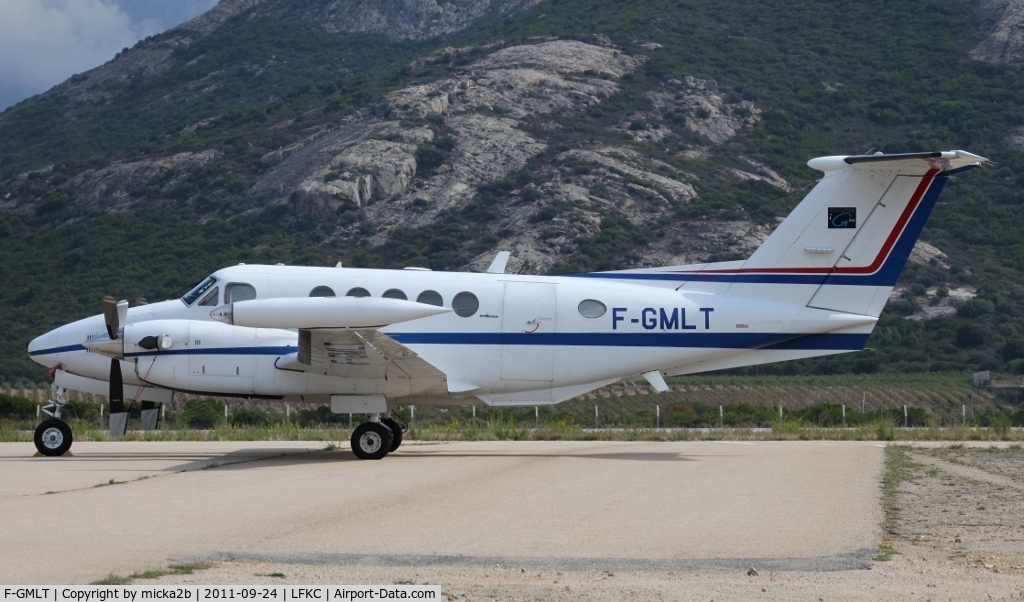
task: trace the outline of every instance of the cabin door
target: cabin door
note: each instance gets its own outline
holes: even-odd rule
[[[502,354],[501,365],[501,380],[552,382],[553,376],[554,348],[552,344],[556,329],[555,285],[544,283],[520,282],[504,282]]]

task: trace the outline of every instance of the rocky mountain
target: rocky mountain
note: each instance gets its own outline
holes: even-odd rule
[[[794,3],[775,8],[729,0],[544,0],[224,0],[199,18],[128,48],[112,61],[0,114],[0,275],[9,285],[0,295],[6,321],[0,356],[12,358],[0,378],[23,378],[33,367],[20,359],[25,339],[43,325],[94,312],[99,293],[162,298],[224,263],[244,261],[482,269],[498,249],[512,250],[512,272],[554,273],[744,258],[763,241],[818,177],[804,165],[811,156],[834,153],[964,148],[992,157],[999,166],[951,184],[893,298],[879,344],[901,368],[1008,366],[1024,356],[1000,350],[1024,337],[1024,287],[1024,244],[1019,239],[1024,171],[1024,79],[1018,66],[1019,0],[936,0],[912,14],[891,3]],[[923,339],[939,352],[920,358],[902,347]],[[977,338],[958,334],[964,320],[980,329]],[[826,359],[829,370],[852,370],[853,363]]]
[[[981,0],[978,9],[978,16],[988,29],[986,37],[970,52],[972,58],[988,62],[1020,65],[1024,64],[1024,0]]]

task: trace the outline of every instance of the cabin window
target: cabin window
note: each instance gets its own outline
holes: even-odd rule
[[[214,306],[218,305],[219,291],[219,287],[216,287],[208,293],[199,303],[198,306]]]
[[[346,295],[352,297],[369,297],[370,293],[365,289],[361,287],[356,287],[349,290]]]
[[[440,307],[443,306],[443,298],[438,292],[431,290],[421,292],[416,300],[417,302],[436,306]]]
[[[309,297],[335,297],[336,295],[333,289],[329,287],[325,286],[317,286],[309,293]]]
[[[479,302],[476,296],[469,292],[461,292],[452,299],[452,308],[456,314],[462,317],[469,317],[475,314],[479,308]]]
[[[606,312],[606,306],[602,302],[592,299],[588,299],[580,302],[578,310],[581,315],[586,318],[597,318],[603,316]]]
[[[225,293],[225,303],[229,303],[256,299],[257,295],[255,289],[252,285],[244,283],[231,283],[226,286]]]
[[[386,298],[404,300],[408,299],[405,293],[398,289],[389,289],[383,293],[382,297]]]
[[[190,306],[213,286],[218,281],[214,276],[209,276],[183,296],[182,300],[186,305]]]

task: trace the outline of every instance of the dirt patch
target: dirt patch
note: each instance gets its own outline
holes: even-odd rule
[[[940,555],[952,564],[1002,574],[1024,576],[1024,467],[1024,450],[1018,445],[1003,447],[969,447],[953,445],[933,448],[916,448],[908,452],[912,463],[911,477],[900,488],[898,503],[902,511],[898,536],[908,548],[908,553],[924,550]]]

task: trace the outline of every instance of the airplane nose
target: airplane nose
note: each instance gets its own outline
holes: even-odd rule
[[[28,353],[33,360],[47,367],[51,367],[56,364],[56,358],[57,336],[55,331],[51,331],[34,339],[28,344]]]

